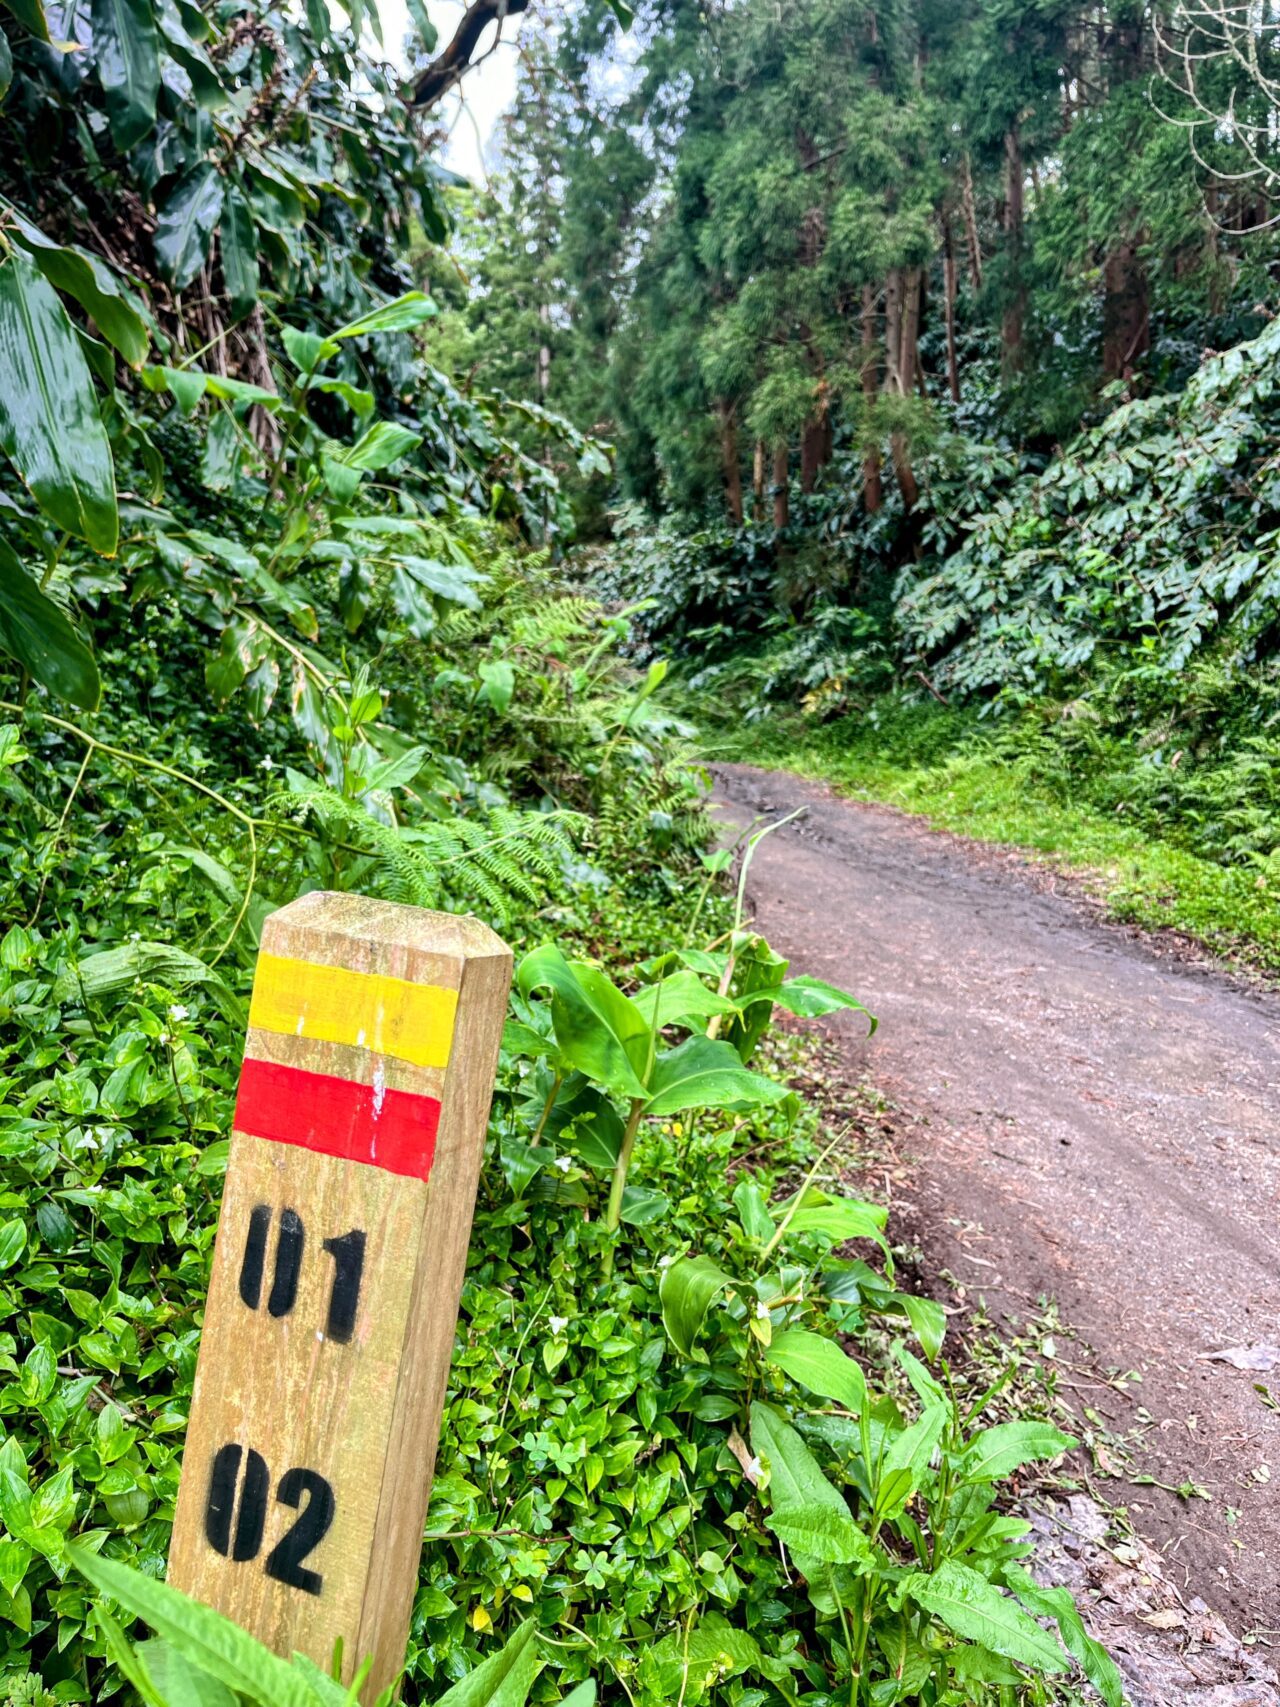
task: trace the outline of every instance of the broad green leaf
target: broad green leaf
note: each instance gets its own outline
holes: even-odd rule
[[[330,334],[331,339],[341,340],[373,334],[409,330],[436,316],[438,311],[433,301],[421,291],[411,291],[383,306],[347,323]]]
[[[764,1194],[755,1179],[745,1171],[735,1187],[732,1199],[737,1210],[744,1230],[749,1239],[760,1245],[767,1245],[776,1232],[776,1224],[769,1210]]]
[[[511,704],[515,688],[515,671],[511,664],[501,659],[480,662],[477,672],[483,685],[480,695],[499,716],[505,714]]]
[[[239,410],[254,405],[275,410],[280,407],[282,401],[278,394],[264,387],[229,376],[208,372],[205,376],[208,393],[230,403]]]
[[[920,1640],[913,1627],[912,1621],[899,1613],[878,1616],[872,1629],[876,1642],[885,1658],[890,1675],[898,1682],[897,1700],[914,1701],[931,1675],[936,1661],[935,1656]]]
[[[353,468],[344,460],[322,451],[320,460],[322,473],[327,490],[340,504],[345,504],[353,498],[360,485],[361,472]]]
[[[11,85],[13,69],[11,48],[7,36],[2,28],[0,28],[0,105],[2,105]]]
[[[195,278],[207,260],[214,231],[218,226],[223,206],[223,182],[215,166],[203,161],[182,177],[171,191],[158,212],[154,244],[157,263],[162,274],[176,290],[183,291]]]
[[[398,569],[403,570],[414,581],[437,597],[462,605],[467,609],[478,610],[482,609],[482,601],[474,587],[485,582],[488,578],[468,565],[441,562],[412,555],[399,558]]]
[[[219,228],[219,238],[223,272],[232,319],[239,322],[253,310],[258,298],[259,282],[259,266],[256,227],[247,200],[237,189],[230,189],[226,196],[223,219]]]
[[[193,22],[191,14],[197,10],[193,7],[181,7],[172,0],[154,0],[154,15],[169,52],[190,78],[196,99],[204,108],[213,109],[225,104],[227,96],[217,69],[201,44],[209,34],[208,21]]]
[[[140,980],[181,988],[197,983],[217,981],[217,974],[194,955],[167,943],[141,941],[131,942],[84,956],[75,967],[60,972],[53,986],[54,1000],[63,1002],[83,995],[87,1000],[101,1000],[131,988]]]
[[[11,1596],[15,1593],[25,1576],[34,1555],[32,1549],[25,1543],[18,1540],[0,1540],[0,1587]]]
[[[708,1612],[690,1627],[674,1629],[660,1640],[645,1647],[639,1666],[640,1700],[678,1707],[682,1695],[687,1699],[706,1700],[702,1690],[696,1687],[697,1680],[713,1679],[718,1683],[760,1666],[761,1651],[753,1636],[730,1625],[721,1613]]]
[[[559,1701],[558,1707],[594,1707],[597,1699],[597,1687],[594,1679],[588,1679],[577,1686]]]
[[[786,1234],[801,1233],[815,1233],[827,1239],[832,1246],[859,1238],[874,1240],[889,1255],[889,1248],[883,1234],[887,1214],[882,1207],[852,1199],[829,1199],[825,1201],[806,1202],[786,1220]]]
[[[616,1163],[624,1140],[624,1124],[612,1101],[600,1091],[590,1088],[556,1104],[550,1124],[556,1130],[558,1142],[587,1166],[606,1171],[611,1170]]]
[[[968,1444],[959,1469],[962,1478],[974,1482],[995,1482],[1027,1463],[1050,1460],[1073,1448],[1078,1442],[1045,1422],[1022,1421],[999,1424],[982,1431]]]
[[[914,1573],[899,1586],[899,1595],[914,1602],[960,1636],[1039,1672],[1054,1673],[1068,1669],[1061,1648],[1032,1618],[977,1571],[956,1561],[945,1561],[932,1573]]]
[[[773,1001],[790,1012],[802,1017],[819,1017],[840,1010],[867,1011],[861,1002],[848,993],[822,980],[806,975],[801,975],[786,980],[771,993]],[[871,1033],[875,1030],[878,1022],[873,1016],[868,1015]]]
[[[128,151],[152,129],[161,82],[158,37],[149,0],[93,0],[91,9],[94,55],[99,79],[104,91],[113,140],[122,154]]]
[[[754,1454],[768,1463],[770,1510],[765,1523],[791,1550],[829,1563],[854,1564],[870,1560],[870,1544],[854,1522],[845,1499],[826,1477],[808,1447],[795,1430],[772,1407],[756,1401],[751,1408],[751,1443]]]
[[[1046,1588],[1036,1583],[1022,1566],[1011,1562],[1004,1567],[1004,1580],[1031,1613],[1039,1617],[1050,1617],[1056,1620],[1064,1646],[1080,1663],[1089,1681],[1103,1698],[1108,1707],[1124,1707],[1124,1687],[1120,1672],[1105,1647],[1087,1633],[1072,1594],[1064,1587]]]
[[[860,1416],[866,1406],[866,1383],[861,1367],[833,1341],[810,1331],[799,1329],[789,1329],[773,1336],[763,1355],[766,1360],[820,1397],[832,1400]]]
[[[695,1344],[711,1303],[721,1292],[739,1284],[706,1256],[680,1257],[666,1269],[662,1276],[659,1291],[665,1329],[673,1344],[685,1357],[705,1363],[708,1357]]]
[[[906,1374],[923,1407],[947,1402],[947,1392],[943,1385],[902,1341],[895,1341],[891,1354]]]
[[[517,986],[526,999],[541,990],[550,990],[554,1030],[565,1061],[616,1094],[638,1099],[646,1097],[646,1088],[636,1071],[643,1068],[649,1040],[649,1028],[635,1006],[598,970],[579,962],[569,963],[558,948],[548,944],[525,956],[517,970]]]
[[[182,414],[189,417],[205,394],[207,378],[203,371],[193,368],[175,369],[164,365],[160,370],[166,386]]]
[[[895,1294],[892,1303],[882,1306],[888,1312],[905,1314],[917,1336],[926,1355],[932,1361],[938,1357],[944,1340],[946,1328],[946,1315],[942,1306],[935,1301],[910,1294]]]
[[[101,681],[93,655],[62,609],[41,590],[6,542],[0,538],[0,649],[18,662],[36,682],[56,696],[86,710],[96,710],[100,699]]]
[[[380,421],[372,426],[342,458],[347,466],[364,471],[375,471],[385,468],[417,447],[422,441],[422,435],[392,422]]]
[[[950,1406],[945,1401],[925,1407],[917,1421],[892,1438],[882,1460],[882,1476],[899,1469],[910,1470],[914,1483],[918,1485],[927,1468],[950,1416]]]
[[[309,375],[324,361],[338,352],[339,345],[332,340],[285,324],[281,329],[281,338],[290,359],[300,374]]]
[[[118,517],[113,462],[90,371],[75,332],[55,291],[28,257],[14,248],[0,263],[0,445],[43,510],[59,525],[107,556],[114,555],[118,540]]]
[[[961,1643],[951,1648],[947,1655],[947,1664],[953,1676],[967,1683],[1014,1686],[1022,1682],[1022,1676],[1011,1661],[977,1644]]]
[[[739,1010],[736,1002],[708,988],[694,972],[684,969],[638,991],[631,999],[647,1021],[651,1024],[656,1004],[659,1027],[674,1024],[684,1024],[686,1029],[693,1029],[686,1023],[720,1014],[736,1014]]]
[[[900,1514],[915,1490],[916,1478],[912,1470],[905,1466],[890,1470],[881,1470],[876,1485],[876,1495],[873,1508],[874,1517],[877,1524]]]
[[[26,1246],[27,1238],[26,1226],[21,1219],[14,1218],[0,1224],[0,1271],[9,1268],[18,1260]]]
[[[736,1051],[726,1042],[694,1034],[674,1049],[658,1055],[650,1080],[650,1095],[645,1114],[656,1117],[707,1107],[757,1107],[782,1101],[789,1093],[786,1086],[743,1068]]]
[[[170,1586],[75,1544],[66,1548],[73,1564],[98,1590],[138,1617],[208,1674],[264,1707],[317,1707],[320,1699],[300,1674],[225,1616],[189,1598]]]
[[[309,391],[340,396],[348,405],[359,419],[365,419],[374,411],[376,400],[372,393],[352,385],[344,380],[326,378],[312,380],[309,386]]]
[[[40,41],[47,43],[51,40],[47,20],[41,0],[0,0],[1,4]]]
[[[670,1211],[670,1198],[664,1193],[636,1185],[627,1185],[624,1189],[621,1206],[621,1221],[629,1225],[638,1226],[650,1225],[662,1219]]]
[[[52,286],[77,300],[103,335],[131,367],[140,368],[149,349],[149,330],[142,316],[129,301],[121,285],[97,257],[81,249],[56,243],[14,210],[9,210],[14,222],[14,234]]]
[[[542,1662],[538,1647],[534,1622],[530,1619],[520,1626],[500,1651],[492,1656],[436,1700],[435,1707],[523,1707]]]

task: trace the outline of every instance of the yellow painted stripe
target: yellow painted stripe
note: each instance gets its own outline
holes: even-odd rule
[[[282,1035],[354,1046],[424,1067],[445,1068],[448,1063],[457,1003],[456,990],[263,953],[259,956],[249,1016],[249,1026]]]

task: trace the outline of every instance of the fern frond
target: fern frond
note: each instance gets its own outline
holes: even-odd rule
[[[362,881],[387,899],[448,910],[471,906],[496,923],[507,923],[520,908],[537,908],[561,874],[584,830],[583,819],[575,813],[523,811],[508,807],[493,807],[472,816],[394,827],[373,818],[362,806],[327,788],[312,785],[287,792],[290,800],[370,858],[371,868]]]

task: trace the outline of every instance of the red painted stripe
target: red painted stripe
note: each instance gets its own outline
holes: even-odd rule
[[[243,1063],[234,1124],[237,1132],[383,1168],[395,1174],[427,1180],[431,1169],[441,1106],[437,1098],[386,1088],[377,1099],[372,1086],[247,1057]]]

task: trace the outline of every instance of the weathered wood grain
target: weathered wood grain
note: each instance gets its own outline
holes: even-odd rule
[[[479,922],[348,896],[304,896],[266,923],[207,1305],[169,1567],[170,1581],[235,1619],[282,1655],[298,1650],[327,1668],[336,1639],[343,1639],[345,1679],[371,1655],[367,1700],[397,1676],[403,1660],[512,960],[507,946]],[[379,1144],[389,1122],[398,1123],[396,1142]],[[358,1293],[348,1282],[358,1262]]]

